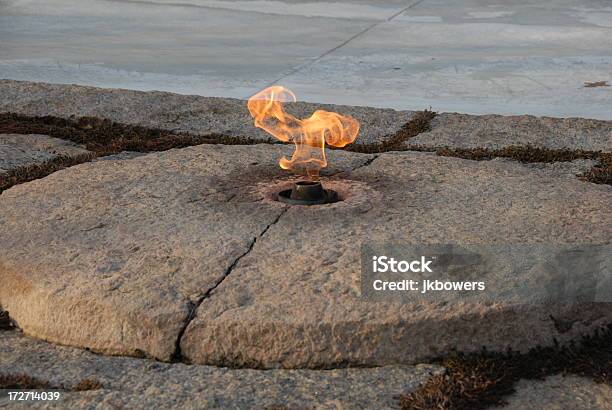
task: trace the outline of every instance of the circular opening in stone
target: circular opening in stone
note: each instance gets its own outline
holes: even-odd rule
[[[337,202],[339,200],[338,195],[335,191],[329,189],[325,189],[320,182],[314,181],[298,181],[292,184],[291,189],[286,189],[279,192],[277,196],[278,201],[294,205],[317,205]]]

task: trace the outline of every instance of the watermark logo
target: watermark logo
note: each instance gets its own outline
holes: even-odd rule
[[[421,256],[419,260],[405,261],[407,260],[399,260],[399,261],[392,257],[390,258],[386,256],[373,256],[373,272],[389,272],[398,273],[415,272],[413,273],[422,272],[432,272],[430,266],[433,261],[428,259],[424,256]]]
[[[569,303],[580,302],[612,302],[612,245],[581,245],[575,246],[543,244],[496,245],[425,245],[377,243],[367,242],[362,247],[361,295],[365,298],[375,301],[395,301],[413,303],[421,301],[446,303],[461,302],[505,302],[516,304]]]

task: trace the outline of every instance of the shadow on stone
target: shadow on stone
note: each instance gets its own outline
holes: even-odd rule
[[[400,396],[401,409],[484,409],[492,406],[505,404],[505,398],[515,392],[515,385],[520,379],[539,380],[551,375],[571,373],[592,379],[596,382],[610,384],[612,380],[612,325],[592,336],[585,338],[580,345],[557,346],[534,349],[525,354],[510,351],[506,353],[495,353],[484,351],[480,353],[466,354],[456,353],[446,358],[435,360],[447,369],[445,374],[434,376],[414,392]]]

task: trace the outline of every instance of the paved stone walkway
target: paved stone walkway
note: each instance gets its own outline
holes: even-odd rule
[[[16,332],[0,331],[0,374],[25,374],[50,383],[55,386],[62,385],[70,389],[84,379],[97,380],[104,389],[81,392],[62,392],[62,400],[54,404],[30,403],[20,405],[11,402],[10,408],[111,408],[256,409],[277,408],[358,409],[362,408],[393,409],[398,407],[396,396],[414,389],[433,375],[443,371],[440,367],[431,365],[381,367],[370,369],[302,370],[277,370],[267,371],[244,369],[229,369],[206,366],[162,363],[150,360],[100,356],[79,349],[57,346],[24,337]],[[7,402],[0,399],[0,407],[8,406]]]
[[[59,157],[73,157],[86,156],[91,153],[79,145],[63,140],[42,135],[0,134],[0,174],[14,170],[20,167],[44,163]]]
[[[0,302],[26,335],[56,343],[91,349],[96,352],[190,362],[196,365],[94,355],[75,348],[55,346],[11,332],[0,332],[0,372],[21,372],[69,386],[88,376],[99,378],[104,390],[67,394],[66,403],[79,409],[95,401],[110,406],[165,406],[175,403],[189,407],[201,403],[214,407],[314,406],[324,408],[394,407],[394,395],[413,389],[437,368],[413,365],[456,349],[470,352],[485,346],[491,350],[520,349],[575,340],[612,320],[612,312],[607,306],[583,304],[574,309],[556,305],[523,309],[507,304],[447,306],[368,302],[359,297],[359,243],[365,238],[423,243],[608,243],[612,224],[609,211],[612,195],[610,186],[587,183],[574,177],[593,163],[586,160],[548,164],[522,164],[510,160],[472,161],[409,151],[372,155],[330,150],[323,182],[340,193],[343,202],[312,208],[290,207],[274,201],[272,195],[295,179],[278,168],[276,159],[291,152],[290,146],[263,144],[248,146],[204,145],[149,154],[126,153],[79,165],[4,191],[0,197]],[[268,140],[252,126],[242,100],[6,81],[0,81],[0,111],[71,118],[97,116],[125,123],[201,134],[218,133]],[[612,151],[611,121],[441,114],[432,122],[432,130],[408,141],[425,147],[494,148],[530,144],[541,147]],[[44,136],[1,135],[0,163],[15,166],[39,163],[59,154],[82,153],[82,147]],[[540,403],[559,409],[566,403],[596,407],[610,396],[608,389],[580,379],[550,379],[541,386],[548,392]],[[384,142],[414,115],[410,112],[331,105],[330,109],[358,117],[363,125],[362,142]],[[518,409],[533,394],[530,381],[509,402]],[[303,370],[230,370],[205,365],[266,368],[291,368]],[[341,367],[348,364],[384,367],[325,371],[303,369]],[[299,115],[311,113],[318,105],[303,103],[290,107]],[[564,392],[576,390],[574,401],[554,399],[560,384]]]
[[[244,101],[225,98],[211,98],[156,92],[144,92],[76,86],[0,80],[0,112],[13,112],[38,116],[51,115],[63,118],[94,116],[111,119],[120,123],[201,134],[217,133],[269,141],[270,135],[255,127]],[[457,148],[487,147],[494,148],[530,144],[537,147],[556,149],[561,148],[612,151],[612,122],[577,118],[556,118],[525,116],[504,116],[496,115],[478,116],[442,113],[432,121],[432,131],[411,139],[409,143],[431,148],[446,146]],[[380,142],[387,140],[412,118],[412,112],[377,108],[296,103],[289,104],[288,111],[300,118],[308,116],[318,108],[353,116],[360,121],[361,127],[357,142],[362,143]]]
[[[524,114],[611,119],[612,87],[584,87],[585,83],[612,82],[612,8],[608,0],[556,0],[550,3],[539,0],[376,0],[277,0],[147,0],[129,1],[83,0],[77,1],[12,0],[0,2],[0,78],[147,90],[156,90],[244,99],[275,82],[293,89],[301,100],[328,103],[416,110],[432,106],[434,110],[478,114]]]
[[[612,402],[612,386],[603,383],[599,384],[587,379],[572,375],[554,375],[541,381],[523,380],[517,384],[515,393],[507,399],[508,404],[494,410],[521,410],[527,408],[553,410],[604,410],[609,409]]]

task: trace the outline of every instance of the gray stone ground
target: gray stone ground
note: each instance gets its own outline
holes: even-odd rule
[[[509,145],[531,145],[551,149],[560,149],[565,148],[574,149],[612,151],[612,121],[606,121],[578,118],[552,118],[548,117],[487,115],[479,116],[451,113],[442,113],[432,120],[432,131],[421,134],[409,141],[410,144],[421,145],[427,147],[484,148],[496,149],[505,147]]]
[[[516,385],[516,392],[507,399],[508,404],[495,410],[520,410],[528,408],[542,410],[605,410],[610,409],[612,401],[612,386],[605,384],[598,384],[588,379],[572,375],[554,375],[541,381],[523,380]]]
[[[0,374],[27,374],[33,377],[70,388],[86,378],[98,380],[103,386],[102,390],[62,393],[62,400],[54,404],[29,403],[18,406],[0,398],[0,407],[19,408],[157,408],[161,409],[174,408],[263,409],[273,406],[285,406],[292,409],[318,408],[323,409],[397,408],[396,396],[414,389],[431,375],[444,371],[440,367],[431,365],[394,366],[365,369],[338,369],[325,371],[307,370],[270,370],[231,369],[206,366],[162,363],[151,360],[101,356],[79,349],[58,346],[24,337],[17,332],[0,331]]]
[[[6,172],[24,166],[43,163],[59,156],[73,157],[90,154],[85,148],[71,142],[43,135],[0,134],[0,173]]]
[[[276,166],[276,159],[292,149],[286,146],[261,144],[253,146],[202,145],[126,159],[82,164],[9,189],[0,196],[0,270],[6,282],[0,290],[0,302],[26,334],[59,343],[85,347],[110,354],[147,355],[169,361],[184,324],[190,322],[179,342],[185,359],[204,364],[275,368],[334,367],[340,364],[381,365],[418,362],[456,348],[469,351],[485,346],[493,350],[521,349],[574,339],[611,320],[612,310],[600,305],[585,305],[575,309],[552,305],[522,309],[501,303],[491,305],[471,304],[428,305],[368,302],[359,297],[360,245],[363,238],[421,243],[527,243],[588,244],[607,243],[612,225],[609,212],[612,195],[610,186],[590,184],[546,168],[538,169],[507,161],[478,162],[414,152],[389,153],[376,156],[339,151],[328,152],[332,167],[322,181],[346,198],[339,203],[312,208],[288,207],[270,198],[293,179]],[[569,329],[558,330],[550,316],[572,324]],[[188,321],[189,310],[202,300],[194,320]]]
[[[14,112],[30,115],[51,115],[65,118],[87,116],[96,116],[131,125],[140,125],[168,130],[189,132],[201,135],[215,133],[252,138],[257,140],[268,141],[274,139],[270,135],[254,126],[252,118],[246,106],[246,101],[236,99],[193,96],[189,96],[163,92],[144,92],[128,90],[108,89],[70,85],[63,85],[0,80],[0,112]],[[324,109],[355,117],[362,125],[360,132],[360,142],[374,142],[379,141],[392,134],[411,118],[411,112],[365,107],[337,106],[306,103],[290,103],[287,110],[299,118],[309,117],[316,109]]]
[[[365,237],[423,242],[499,243],[504,242],[607,243],[612,226],[609,210],[611,187],[578,181],[574,176],[594,164],[586,160],[549,164],[521,164],[505,159],[477,162],[412,152],[365,155],[332,150],[323,180],[345,198],[341,203],[310,209],[287,207],[271,200],[271,195],[294,179],[276,168],[277,159],[292,152],[290,147],[261,144],[254,146],[202,146],[145,155],[126,153],[59,171],[46,178],[12,188],[0,195],[0,276],[0,302],[26,334],[57,343],[83,347],[110,354],[147,355],[169,361],[179,344],[183,359],[197,363],[251,367],[334,367],[347,364],[385,365],[381,368],[320,371],[308,370],[238,370],[94,355],[78,349],[51,345],[10,332],[0,332],[0,372],[19,371],[69,385],[86,376],[96,376],[106,385],[103,391],[69,393],[63,405],[80,408],[100,402],[102,407],[170,406],[246,408],[282,404],[292,407],[351,408],[393,406],[393,395],[411,389],[426,379],[430,366],[395,366],[400,363],[416,363],[454,348],[470,351],[481,347],[527,349],[531,346],[575,339],[612,319],[610,308],[585,304],[576,310],[558,307],[518,310],[508,306],[419,306],[369,303],[358,298],[358,242]],[[266,139],[252,124],[242,101],[237,100],[6,81],[0,81],[0,111],[64,117],[99,116],[125,123],[205,134],[212,132]],[[409,142],[432,147],[442,146],[495,148],[524,143],[545,147],[611,151],[611,121],[442,114],[433,121],[433,129]],[[581,379],[548,379],[542,384],[524,383],[510,403],[512,409],[537,402],[544,408],[593,408],[609,399],[609,389]],[[78,153],[82,148],[43,136],[1,136],[0,161],[23,164],[35,163],[59,152]],[[411,112],[336,106],[327,108],[358,117],[363,125],[361,142],[383,141],[410,118]],[[305,115],[320,106],[296,103],[292,112]],[[17,157],[14,141],[28,142]],[[559,329],[550,318],[551,314],[570,328]],[[188,313],[201,301],[194,319]]]
[[[255,128],[244,101],[226,98],[212,98],[157,92],[145,92],[64,85],[0,80],[0,112],[15,112],[30,115],[52,115],[64,118],[87,116],[97,116],[123,123],[200,134],[219,133],[228,135],[248,137],[267,142],[271,137],[260,129]],[[561,148],[612,151],[612,121],[605,121],[576,118],[557,118],[525,116],[504,116],[494,115],[478,116],[448,113],[443,113],[432,121],[432,132],[424,133],[408,142],[430,148],[445,146],[460,148],[486,147],[491,148],[530,144],[539,147],[556,149]],[[353,116],[362,123],[357,142],[364,143],[380,142],[386,140],[411,118],[411,112],[362,107],[320,105],[307,103],[297,103],[291,105],[287,110],[302,118],[321,108]]]
[[[147,90],[159,90],[209,96],[246,98],[274,82],[292,88],[302,101],[417,110],[432,106],[435,111],[454,111],[476,114],[523,114],[612,119],[612,87],[584,87],[585,82],[612,81],[612,7],[609,0],[316,0],[123,0],[110,3],[106,0],[1,0],[0,5],[0,78]]]

